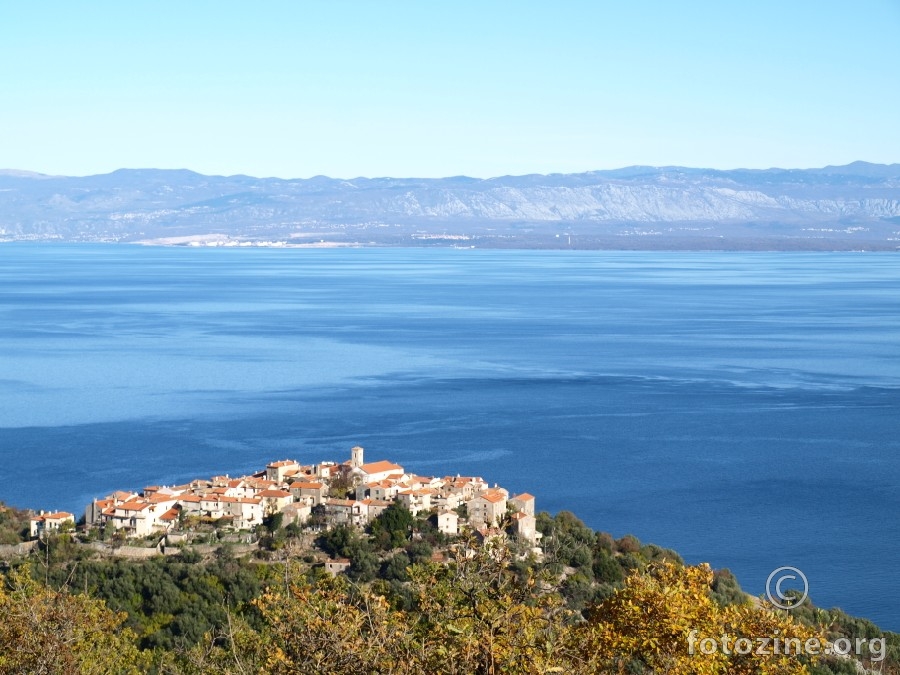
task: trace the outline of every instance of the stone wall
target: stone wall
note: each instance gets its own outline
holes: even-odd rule
[[[0,545],[0,559],[7,559],[26,555],[36,548],[38,544],[38,540],[34,540],[14,545]]]

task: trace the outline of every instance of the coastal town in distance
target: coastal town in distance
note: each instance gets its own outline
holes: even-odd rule
[[[82,526],[129,539],[160,537],[155,549],[147,549],[148,554],[179,552],[173,545],[188,540],[187,531],[199,524],[214,524],[219,529],[249,532],[278,514],[284,527],[291,524],[326,529],[341,525],[363,528],[396,503],[405,507],[413,517],[429,519],[439,533],[452,537],[469,531],[480,543],[492,538],[512,536],[540,556],[540,533],[536,530],[535,497],[527,493],[513,495],[504,487],[487,483],[483,478],[470,476],[421,477],[388,460],[365,462],[364,449],[357,445],[350,450],[350,459],[341,463],[329,460],[307,466],[290,459],[270,462],[263,471],[242,477],[216,476],[209,479],[197,479],[181,485],[145,487],[141,493],[119,490],[86,505]],[[30,532],[33,540],[75,528],[76,516],[70,512],[40,512],[30,519]],[[327,562],[326,569],[333,573],[345,571],[351,562],[342,558]]]

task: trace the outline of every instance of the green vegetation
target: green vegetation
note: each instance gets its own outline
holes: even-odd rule
[[[29,535],[29,521],[30,515],[28,511],[15,509],[0,502],[0,545],[14,545],[26,540]]]
[[[100,557],[68,533],[50,537],[31,557],[7,570],[0,586],[0,674],[28,672],[67,673],[156,673],[162,675],[198,675],[208,673],[494,673],[619,673],[824,675],[854,672],[846,659],[688,654],[689,631],[711,636],[783,635],[801,639],[874,638],[884,635],[872,623],[804,604],[790,615],[753,604],[729,572],[684,565],[676,553],[627,536],[617,540],[591,530],[571,513],[537,515],[546,553],[540,561],[515,540],[451,541],[400,505],[392,505],[365,532],[342,525],[320,533],[313,543],[309,533],[271,517],[259,530],[261,547],[257,555],[235,558],[226,545],[209,554],[188,547],[176,555],[137,560]],[[880,672],[898,672],[900,636],[888,634],[888,657]],[[321,564],[331,556],[350,560],[346,574],[331,578]],[[436,551],[447,559],[433,560]]]
[[[122,628],[123,616],[112,611],[102,601],[85,594],[74,594],[66,590],[58,591],[34,580],[27,567],[12,571],[0,586],[0,674],[44,673],[61,674],[107,675],[145,672],[150,662],[149,655],[138,650],[133,632]]]
[[[198,643],[207,632],[216,630],[227,624],[228,614],[245,607],[260,594],[265,584],[271,582],[272,567],[233,558],[223,549],[224,553],[201,564],[183,561],[179,556],[168,558],[158,557],[147,560],[130,560],[114,559],[81,561],[77,564],[53,566],[46,578],[50,587],[78,589],[104,601],[109,608],[126,616],[124,625],[134,631],[140,649],[172,649],[179,645]]]

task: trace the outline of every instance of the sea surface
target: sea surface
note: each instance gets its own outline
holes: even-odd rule
[[[733,569],[745,590],[761,595],[770,571],[789,564],[806,573],[813,601],[873,619],[887,629],[900,629],[900,257],[890,254],[564,252],[431,249],[242,249],[150,248],[122,245],[0,244],[0,499],[16,506],[81,511],[87,502],[112,491],[257,470],[276,458],[345,460],[352,445],[364,445],[367,460],[390,459],[422,474],[476,474],[514,490],[534,493],[541,511],[571,510],[592,527],[676,549],[689,561]]]

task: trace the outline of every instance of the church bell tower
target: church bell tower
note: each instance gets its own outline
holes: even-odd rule
[[[360,446],[354,446],[351,450],[351,467],[355,469],[360,468],[364,463],[364,448]]]

